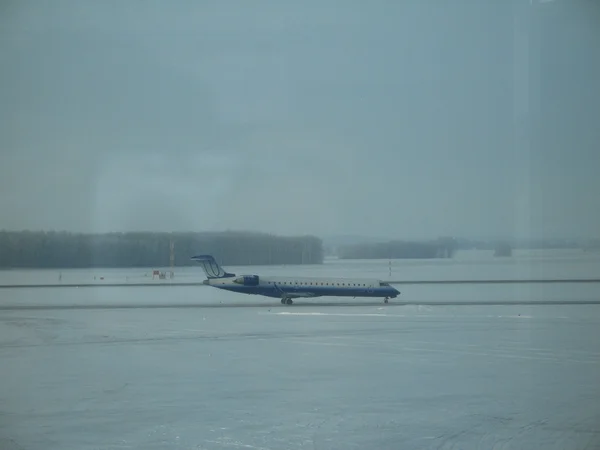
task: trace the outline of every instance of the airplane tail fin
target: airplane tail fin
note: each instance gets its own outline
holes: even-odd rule
[[[198,255],[190,258],[200,264],[208,279],[232,277],[236,274],[229,273],[224,270],[216,261],[213,256],[209,255]]]

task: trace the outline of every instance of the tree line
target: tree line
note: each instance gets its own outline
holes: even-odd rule
[[[338,250],[338,257],[341,259],[409,259],[432,258],[452,258],[456,250],[456,242],[452,239],[437,239],[439,240],[424,242],[402,241],[394,241],[375,243],[365,243],[342,246]]]
[[[0,268],[77,268],[100,267],[166,267],[170,265],[171,241],[174,247],[174,266],[187,266],[197,264],[189,258],[196,254],[212,254],[222,265],[316,264],[323,263],[323,252],[321,239],[313,236],[279,236],[265,233],[245,232],[196,232],[182,233],[134,232],[95,234],[86,234],[65,232],[25,231],[0,231]]]

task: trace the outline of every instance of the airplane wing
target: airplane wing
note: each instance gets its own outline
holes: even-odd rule
[[[315,294],[308,292],[286,292],[285,295],[286,298],[306,298],[315,297]]]
[[[310,292],[303,292],[301,291],[299,292],[292,288],[291,290],[286,289],[282,289],[280,285],[274,284],[275,289],[282,295],[280,296],[291,299],[294,298],[308,298],[317,296],[314,293]]]

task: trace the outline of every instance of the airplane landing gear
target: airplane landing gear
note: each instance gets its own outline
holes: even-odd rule
[[[387,304],[389,303],[389,299],[387,296],[384,300],[384,303]]]
[[[282,298],[281,300],[281,304],[282,304],[286,305],[285,304],[289,305],[293,304],[293,303],[292,299],[287,298],[286,300],[286,298]]]

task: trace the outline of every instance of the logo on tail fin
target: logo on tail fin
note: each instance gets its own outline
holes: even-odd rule
[[[232,277],[236,274],[229,273],[224,270],[216,261],[213,256],[209,255],[198,255],[193,257],[190,259],[197,261],[201,266],[207,277],[208,278],[221,278]]]

